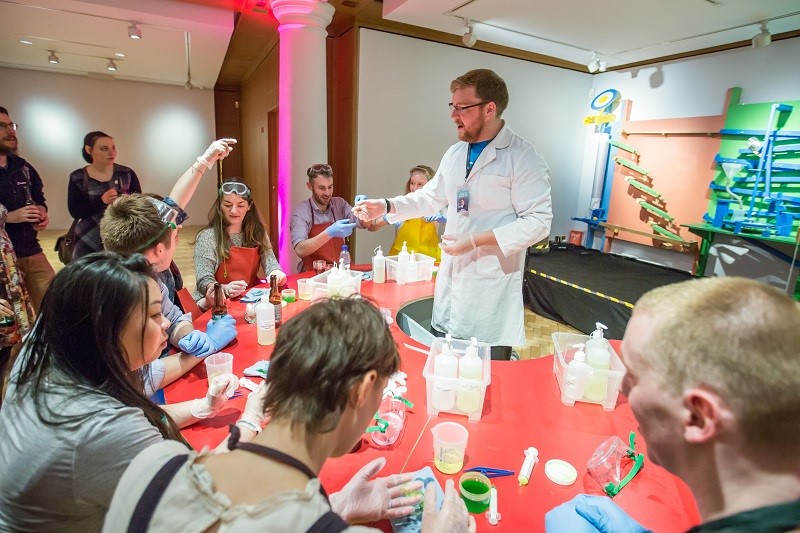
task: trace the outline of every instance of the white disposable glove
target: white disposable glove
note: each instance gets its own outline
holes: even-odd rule
[[[197,162],[210,169],[216,161],[225,157],[232,151],[232,145],[237,143],[237,139],[224,138],[215,141],[210,145],[203,155],[197,158]]]
[[[243,294],[247,290],[248,286],[246,282],[242,280],[236,280],[224,285],[223,289],[225,294],[230,298],[236,298]]]
[[[418,491],[422,488],[422,482],[414,479],[414,473],[398,474],[369,480],[382,469],[386,462],[384,456],[372,461],[360,469],[346,485],[339,491],[330,496],[331,509],[350,523],[371,522],[387,518],[396,518],[406,516],[414,512],[414,505],[421,501],[421,496],[406,496],[409,492]]]
[[[194,400],[192,404],[191,413],[195,418],[202,419],[214,417],[227,402],[230,396],[235,392],[238,387],[238,378],[232,374],[222,374],[212,378],[208,391],[205,397]]]
[[[444,498],[441,510],[436,511],[436,488],[432,482],[426,487],[421,533],[460,533],[465,532],[474,533],[476,529],[475,519],[469,514],[463,501],[454,488],[454,483],[452,479],[447,479]]]
[[[273,275],[277,275],[277,282],[279,286],[285,285],[287,277],[286,275],[283,271],[276,269],[272,271],[271,271],[267,277],[267,281]]]
[[[245,408],[240,419],[261,428],[266,424],[267,416],[264,412],[263,403],[268,389],[266,382],[262,382],[254,391],[249,394],[246,401]]]

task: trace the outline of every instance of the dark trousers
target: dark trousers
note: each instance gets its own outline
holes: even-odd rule
[[[505,346],[500,345],[496,346],[491,346],[490,348],[491,360],[502,360],[507,361],[511,359],[512,351],[512,346]],[[447,335],[435,328],[431,325],[430,330],[435,337],[443,338]]]

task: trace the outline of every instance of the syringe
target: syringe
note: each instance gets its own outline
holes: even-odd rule
[[[527,485],[533,468],[538,459],[538,450],[534,447],[529,447],[524,452],[526,457],[524,461],[518,479],[520,487],[521,486]]]

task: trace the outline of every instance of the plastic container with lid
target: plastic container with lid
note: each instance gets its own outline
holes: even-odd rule
[[[413,263],[409,254],[409,263],[404,263],[406,267],[403,278],[403,283],[409,283],[431,281],[433,277],[435,258],[416,252],[413,255]],[[400,272],[399,261],[400,256],[385,256],[386,272],[386,281],[396,280],[400,285],[402,283],[397,279]]]
[[[361,290],[362,273],[358,271],[348,270],[342,271],[337,268],[335,272],[335,277],[331,278],[334,272],[334,269],[329,270],[308,279],[309,292],[311,301],[321,298],[336,297],[347,297],[356,293],[360,294]]]

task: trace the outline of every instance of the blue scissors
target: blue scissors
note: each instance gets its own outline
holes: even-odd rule
[[[500,469],[488,467],[478,466],[464,470],[470,472],[480,472],[488,478],[502,477],[507,476],[512,476],[516,473],[512,470]]]

